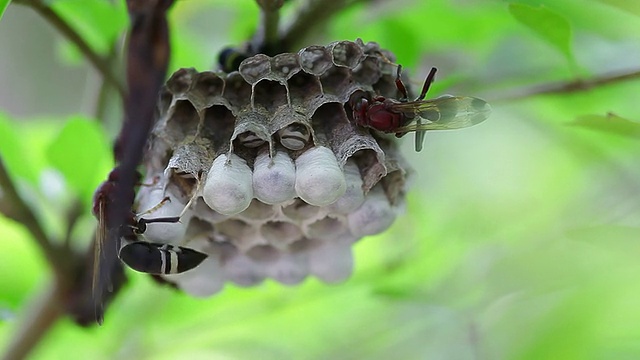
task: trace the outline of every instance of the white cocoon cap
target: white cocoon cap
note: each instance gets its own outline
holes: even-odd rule
[[[345,193],[346,187],[345,177],[341,169],[333,152],[328,148],[319,146],[309,149],[298,157],[295,162],[296,168],[296,177],[295,188],[296,192],[300,198],[311,205],[320,206],[325,206],[334,202]]]
[[[381,186],[376,186],[369,193],[365,201],[360,208],[347,216],[349,228],[352,234],[358,238],[368,235],[378,234],[391,226],[395,219],[396,213],[390,204]]]
[[[338,200],[328,206],[328,210],[332,213],[345,214],[349,214],[361,206],[365,199],[365,196],[362,187],[363,183],[359,168],[353,160],[349,159],[344,166],[344,175],[346,182],[346,191]]]
[[[251,259],[243,254],[237,253],[226,260],[223,266],[223,272],[226,279],[235,283],[240,286],[253,286],[263,281],[265,276],[262,269]]]
[[[202,191],[205,203],[214,210],[224,215],[233,215],[243,211],[248,207],[253,197],[252,178],[252,171],[243,159],[234,154],[230,155],[227,163],[227,154],[222,154],[215,159],[208,173],[207,178]]]
[[[274,262],[267,265],[267,274],[272,278],[285,285],[294,285],[302,282],[309,272],[307,261],[307,257],[304,255],[299,253],[295,254],[290,254],[284,253]]]
[[[210,296],[220,291],[224,285],[224,280],[219,259],[214,256],[210,256],[202,262],[202,263],[192,270],[180,274],[164,275],[166,279],[177,284],[180,289],[193,296],[198,297],[205,297]]]
[[[260,226],[260,234],[267,243],[272,246],[279,249],[286,249],[288,245],[299,239],[303,236],[302,232],[299,226],[293,223],[282,221],[268,221]]]
[[[323,241],[320,246],[312,248],[309,252],[309,265],[311,273],[323,281],[329,283],[333,283],[346,280],[351,274],[353,270],[353,257],[350,243],[346,241]]]
[[[253,188],[255,197],[264,203],[269,204],[278,204],[292,199],[296,197],[295,188],[295,176],[296,178],[295,166],[292,160],[285,151],[277,151],[272,159],[269,156],[269,151],[262,151],[256,158],[254,163],[253,182]]]
[[[148,192],[141,192],[141,196],[139,200],[139,211],[144,212],[152,209],[157,206],[157,208],[139,217],[149,220],[157,218],[174,217],[179,216],[183,210],[185,205],[170,193],[166,193],[162,188],[155,187],[150,188]],[[185,235],[188,223],[192,215],[188,210],[182,217],[179,222],[168,223],[164,222],[152,223],[147,223],[144,235],[147,240],[151,242],[179,244]],[[169,196],[169,200],[161,204],[164,198]]]

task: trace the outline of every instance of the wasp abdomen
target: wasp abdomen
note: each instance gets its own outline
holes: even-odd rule
[[[137,271],[152,274],[175,274],[184,272],[194,268],[207,258],[206,254],[188,248],[166,244],[160,244],[141,241],[136,241],[126,245],[120,250],[119,255],[120,259],[130,267]]]

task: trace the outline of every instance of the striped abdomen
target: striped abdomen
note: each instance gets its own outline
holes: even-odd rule
[[[207,255],[195,250],[183,247],[166,244],[160,244],[141,241],[136,241],[125,245],[120,251],[119,254],[120,259],[127,265],[137,271],[152,274],[175,274],[184,272],[193,269],[206,259]]]

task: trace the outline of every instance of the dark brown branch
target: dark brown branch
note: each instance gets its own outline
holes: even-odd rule
[[[127,55],[127,79],[128,91],[124,106],[125,114],[121,131],[118,136],[114,148],[114,156],[117,164],[112,173],[117,172],[117,176],[109,177],[111,192],[103,194],[110,199],[105,204],[107,238],[100,246],[100,257],[105,260],[99,263],[94,284],[95,313],[97,322],[101,324],[103,313],[102,300],[105,296],[104,289],[112,288],[113,280],[110,275],[115,273],[120,265],[117,254],[120,235],[133,206],[133,196],[130,196],[138,180],[137,168],[142,159],[143,151],[152,128],[157,99],[166,74],[170,53],[168,29],[166,14],[174,0],[128,0],[127,5],[131,21]]]
[[[6,216],[24,225],[26,229],[30,232],[44,254],[45,257],[54,271],[58,279],[62,280],[69,272],[68,264],[63,259],[62,249],[56,246],[47,235],[33,212],[18,193],[15,186],[10,177],[3,160],[0,156],[0,186],[1,190],[0,199],[0,211]]]
[[[564,83],[542,85],[534,88],[520,91],[515,91],[509,94],[495,97],[491,102],[513,101],[540,95],[555,94],[570,93],[590,90],[594,88],[598,87],[631,80],[640,79],[640,70],[629,71],[631,72],[600,75],[590,79],[581,79]]]
[[[63,285],[58,281],[54,281],[44,294],[38,295],[33,298],[34,303],[27,307],[23,314],[27,318],[20,324],[20,328],[13,334],[13,338],[9,344],[2,358],[7,360],[24,359],[30,353],[56,322],[65,313],[63,304],[64,294]]]
[[[57,14],[47,5],[40,0],[14,0],[12,3],[24,5],[32,8],[41,16],[48,21],[51,25],[71,42],[77,46],[82,53],[99,73],[103,76],[104,80],[116,89],[122,98],[124,98],[125,90],[123,83],[113,72],[109,62],[95,52],[83,38],[63,19]]]

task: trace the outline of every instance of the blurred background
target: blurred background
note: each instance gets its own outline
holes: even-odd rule
[[[294,288],[268,281],[254,288],[241,288],[230,284],[220,293],[208,299],[194,299],[166,287],[158,286],[147,276],[129,271],[129,282],[110,307],[103,326],[83,328],[64,318],[56,323],[31,354],[33,358],[239,359],[250,358],[273,359],[635,359],[640,358],[640,137],[640,8],[635,2],[620,0],[536,0],[524,1],[470,0],[406,0],[398,1],[355,1],[312,33],[302,46],[363,38],[395,53],[418,89],[432,65],[439,69],[430,97],[447,93],[480,97],[492,103],[494,113],[485,123],[465,130],[428,133],[422,153],[413,152],[413,134],[402,138],[404,152],[415,171],[405,213],[383,234],[363,239],[355,245],[355,272],[348,281],[330,286],[310,277]],[[31,8],[10,3],[0,23],[0,153],[20,191],[53,236],[63,237],[63,211],[79,198],[85,211],[71,237],[74,248],[87,248],[96,222],[89,212],[92,192],[112,168],[110,144],[120,125],[122,110],[113,91],[102,91],[103,80],[75,48]],[[221,48],[248,40],[258,24],[259,10],[254,1],[179,0],[170,11],[172,54],[170,72],[182,67],[212,69]],[[52,275],[41,251],[21,224],[0,216],[0,354],[13,339],[32,306],[50,287]],[[47,2],[99,52],[119,64],[127,18],[124,2],[57,0]],[[290,21],[296,1],[286,3],[282,22]],[[70,179],[64,175],[76,170],[87,177]],[[618,74],[632,74],[624,81],[617,79]]]

